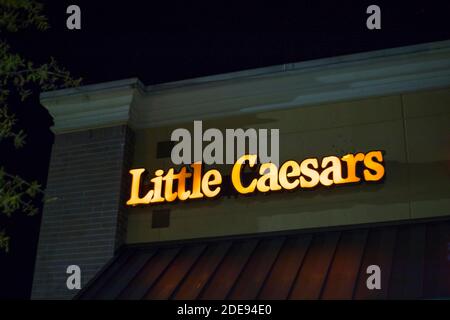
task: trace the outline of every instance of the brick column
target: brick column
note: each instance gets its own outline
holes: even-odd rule
[[[127,125],[135,89],[134,83],[118,87],[122,90],[117,96],[117,85],[109,83],[104,88],[92,90],[91,87],[82,88],[84,99],[78,100],[79,91],[74,95],[63,92],[63,99],[59,94],[56,101],[54,95],[43,102],[55,119],[55,139],[52,151],[46,193],[47,197],[56,198],[44,204],[32,292],[32,299],[71,299],[79,290],[68,290],[66,283],[67,278],[66,269],[68,265],[78,265],[81,270],[81,279],[82,287],[113,257],[116,250],[123,244],[126,234],[127,219],[124,208],[125,198],[128,193],[130,180],[127,173],[131,165],[134,143],[133,130]],[[129,105],[120,104],[120,108],[125,108],[129,112],[123,112],[118,125],[110,125],[118,122],[116,118],[112,123],[108,116],[115,100],[119,100],[125,96],[129,96]],[[64,108],[68,103],[73,107],[74,98],[79,106],[66,113]],[[85,110],[96,110],[97,116],[92,117],[92,111]],[[80,122],[80,115],[86,119]],[[82,127],[74,131],[74,126]],[[89,126],[83,129],[83,124]],[[55,102],[51,104],[47,100]]]

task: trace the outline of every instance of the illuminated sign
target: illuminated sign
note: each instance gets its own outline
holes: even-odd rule
[[[244,155],[238,159],[232,167],[231,178],[231,184],[239,194],[252,194],[258,192],[264,193],[282,190],[309,189],[319,186],[330,187],[334,185],[342,185],[356,183],[363,181],[373,182],[381,180],[385,174],[383,155],[381,151],[371,151],[367,153],[348,154],[340,158],[335,156],[326,156],[320,161],[316,158],[308,158],[299,163],[293,160],[286,161],[279,168],[273,163],[267,163],[257,164],[257,155]],[[185,201],[193,199],[212,198],[219,196],[222,188],[222,175],[218,170],[212,169],[202,173],[203,169],[201,163],[190,164],[189,172],[186,166],[181,168],[177,173],[172,167],[165,172],[160,169],[155,171],[154,177],[149,180],[153,187],[142,194],[141,185],[145,168],[131,169],[132,181],[130,196],[127,205],[155,204],[164,202]],[[246,166],[257,171],[259,176],[245,183],[242,178],[244,170]]]

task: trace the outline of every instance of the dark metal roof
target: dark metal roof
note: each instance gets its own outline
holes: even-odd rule
[[[434,221],[359,227],[280,234],[227,238],[213,240],[191,241],[139,246],[130,246],[123,249],[76,298],[83,299],[365,299],[450,298],[450,220]],[[373,264],[379,265],[381,269],[381,290],[368,290],[366,286],[366,267]]]

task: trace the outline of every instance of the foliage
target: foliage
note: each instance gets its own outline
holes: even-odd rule
[[[0,8],[2,9],[0,13],[0,30],[5,30],[9,32],[15,32],[28,27],[33,26],[42,31],[48,29],[49,26],[46,17],[42,14],[43,6],[42,4],[32,0],[0,0]]]
[[[19,128],[17,118],[9,107],[13,103],[21,103],[31,96],[40,92],[79,85],[82,79],[73,79],[68,71],[58,65],[54,58],[50,57],[49,62],[42,64],[37,64],[12,51],[6,40],[5,36],[30,27],[43,31],[49,28],[48,21],[42,13],[43,5],[33,0],[0,0],[0,142],[9,141],[17,148],[25,146],[26,134],[24,129]],[[7,172],[4,167],[0,167],[0,212],[9,217],[18,211],[32,216],[37,213],[37,208],[32,204],[35,197],[43,194],[40,184],[35,181],[27,182],[19,176]],[[8,251],[10,238],[5,230],[0,230],[0,249]]]

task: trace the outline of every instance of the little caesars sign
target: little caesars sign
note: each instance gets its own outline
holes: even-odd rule
[[[207,198],[214,198],[220,196],[223,180],[221,173],[215,169],[204,171],[201,163],[210,164],[232,164],[231,173],[231,184],[236,191],[241,194],[264,193],[283,190],[308,189],[320,186],[327,187],[358,183],[362,181],[371,182],[381,181],[385,174],[384,160],[382,151],[373,151],[348,154],[339,157],[332,155],[320,159],[311,157],[301,161],[289,160],[279,165],[278,129],[271,129],[271,136],[270,155],[268,155],[267,129],[260,129],[258,133],[253,129],[226,129],[225,162],[223,155],[224,145],[222,133],[217,129],[209,129],[202,133],[201,121],[194,121],[194,160],[191,156],[191,136],[189,131],[185,129],[176,129],[172,134],[172,141],[178,141],[172,151],[172,162],[178,165],[185,164],[179,169],[170,168],[166,171],[159,169],[154,172],[153,177],[146,177],[151,183],[151,188],[144,191],[142,187],[146,168],[138,168],[130,170],[132,178],[130,197],[126,204],[132,206]],[[257,177],[247,181],[243,177],[246,168],[257,171]],[[203,149],[202,141],[209,141],[208,145]],[[246,141],[250,142],[246,152]],[[236,157],[234,152],[237,148]]]

